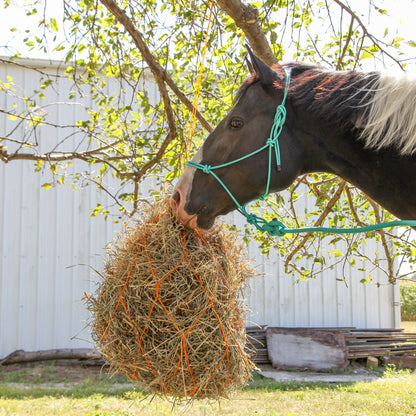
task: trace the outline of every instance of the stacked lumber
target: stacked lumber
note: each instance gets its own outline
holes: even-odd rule
[[[366,330],[355,329],[345,332],[344,334],[348,351],[348,359],[364,358],[370,356],[379,357],[393,355],[411,355],[416,354],[416,333],[406,333],[399,329],[384,329]]]
[[[327,330],[336,331],[340,333],[344,336],[347,349],[347,355],[348,359],[366,358],[372,356],[376,357],[395,356],[409,356],[416,355],[416,333],[406,333],[401,329],[360,329],[348,327],[342,328],[311,328],[311,330]],[[247,328],[247,350],[253,353],[251,359],[257,364],[271,364],[269,356],[266,334],[266,326],[260,327],[251,327]]]
[[[251,360],[256,364],[271,364],[268,354],[266,332],[265,325],[260,327],[250,327],[246,328],[247,336],[247,345],[246,349],[251,353]]]

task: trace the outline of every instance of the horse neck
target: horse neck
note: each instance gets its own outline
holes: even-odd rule
[[[335,129],[322,125],[318,121],[308,120],[308,132],[298,126],[298,134],[304,138],[306,144],[302,173],[321,172],[326,172],[335,174],[361,189],[366,194],[395,215],[404,219],[416,219],[416,174],[416,156],[400,156],[398,151],[392,147],[378,151],[365,148],[363,141],[358,139],[358,133],[353,131],[339,132],[334,132]]]

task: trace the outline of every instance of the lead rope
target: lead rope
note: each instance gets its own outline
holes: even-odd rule
[[[214,170],[229,166],[244,160],[259,153],[268,148],[269,159],[268,164],[268,174],[265,192],[258,199],[263,201],[269,193],[271,179],[272,165],[272,151],[274,150],[276,161],[277,171],[280,171],[281,160],[280,157],[280,149],[278,140],[284,125],[286,118],[286,109],[285,105],[291,78],[290,73],[287,73],[284,93],[282,103],[277,107],[270,135],[264,146],[249,154],[239,158],[223,164],[214,166],[206,165],[192,161],[187,161],[187,165],[198,169],[207,174],[211,174],[220,184],[235,203],[239,212],[246,217],[247,223],[254,225],[260,232],[266,232],[272,236],[278,236],[282,237],[286,234],[295,234],[309,232],[321,232],[333,234],[347,234],[367,232],[387,228],[399,226],[416,226],[416,220],[399,220],[355,228],[341,228],[343,229],[324,227],[308,227],[292,229],[288,228],[280,221],[276,219],[269,221],[257,215],[247,211],[247,203],[242,205],[239,203],[225,184],[214,171]]]

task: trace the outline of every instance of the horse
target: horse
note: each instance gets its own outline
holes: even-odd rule
[[[193,228],[210,229],[217,216],[223,215],[267,192],[278,192],[290,186],[299,175],[316,172],[325,172],[337,175],[357,187],[391,213],[402,220],[416,220],[416,81],[408,77],[397,77],[377,72],[331,71],[316,65],[299,62],[267,65],[248,48],[250,60],[247,59],[250,75],[238,90],[234,106],[208,137],[180,177],[170,199],[171,208],[179,221]],[[270,154],[264,146],[270,136],[277,108],[285,108],[285,122],[281,125],[278,140],[280,167],[277,154],[270,159]]]

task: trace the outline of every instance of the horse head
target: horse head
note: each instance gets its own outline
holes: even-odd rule
[[[249,68],[251,76],[240,88],[233,108],[207,138],[192,160],[201,165],[213,167],[235,161],[253,152],[265,144],[269,137],[277,107],[283,100],[286,76],[284,68],[279,65],[269,67],[249,50],[251,61]],[[210,228],[218,215],[224,215],[236,208],[236,203],[230,196],[225,187],[241,205],[259,197],[265,192],[268,173],[268,150],[265,149],[251,157],[215,170],[215,174],[225,186],[221,185],[216,177],[205,170],[187,166],[175,187],[171,201],[173,211],[181,222],[186,223],[191,227]],[[282,190],[291,184],[299,173],[299,161],[302,156],[302,147],[295,144],[289,128],[284,125],[279,138],[280,152],[286,163],[280,168],[273,159],[271,167],[270,191]]]

